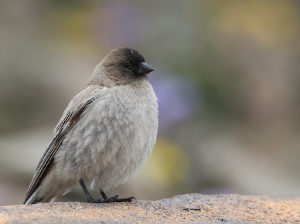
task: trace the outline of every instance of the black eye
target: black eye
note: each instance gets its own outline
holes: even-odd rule
[[[126,63],[123,65],[127,68],[130,66],[128,65],[130,64]]]

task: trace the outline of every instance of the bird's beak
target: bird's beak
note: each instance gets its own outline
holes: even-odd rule
[[[152,67],[147,64],[148,63],[143,62],[138,68],[138,75],[142,76],[147,74],[153,71],[154,71]]]

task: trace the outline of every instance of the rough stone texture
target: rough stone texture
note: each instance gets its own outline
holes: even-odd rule
[[[150,201],[140,200],[128,203],[92,204],[81,202],[69,202],[51,203],[32,205],[20,205],[0,207],[0,223],[101,223],[172,223],[176,222],[227,223],[300,223],[300,197],[284,196],[247,196],[224,194],[209,195],[193,194],[176,196],[170,199],[165,199],[157,201]]]

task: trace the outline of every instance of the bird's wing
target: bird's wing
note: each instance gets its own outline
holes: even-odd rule
[[[35,173],[27,191],[25,200],[24,204],[29,199],[39,186],[55,154],[61,145],[63,141],[68,133],[74,126],[78,121],[85,111],[96,99],[100,97],[100,95],[96,93],[98,88],[99,91],[99,86],[94,85],[90,85],[77,94],[70,102],[54,131],[54,136],[51,142],[44,153],[39,163]]]

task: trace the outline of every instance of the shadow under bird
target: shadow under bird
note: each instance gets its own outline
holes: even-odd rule
[[[133,197],[120,199],[116,196],[108,198],[104,192],[126,182],[143,166],[150,155],[156,141],[158,125],[158,109],[157,98],[146,75],[154,70],[145,62],[144,57],[134,49],[123,47],[112,50],[100,63],[96,68],[88,85],[70,101],[54,131],[53,138],[42,157],[27,191],[24,204],[30,204],[53,201],[58,196],[67,193],[80,185],[85,193],[88,202],[99,203],[132,201]],[[95,199],[90,196],[86,186],[92,189],[98,189],[103,198]]]

